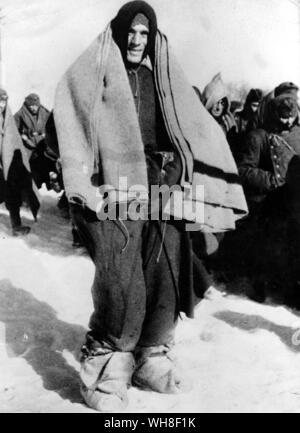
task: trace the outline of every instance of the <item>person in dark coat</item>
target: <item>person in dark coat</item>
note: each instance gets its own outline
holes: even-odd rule
[[[298,94],[299,88],[295,83],[291,82],[282,82],[276,87],[271,91],[264,96],[261,101],[258,109],[252,120],[250,130],[257,129],[264,129],[266,120],[270,117],[270,113],[267,112],[270,107],[269,102],[274,98],[283,94],[289,94],[297,100],[298,108],[298,114],[300,113],[299,108]]]
[[[254,130],[247,135],[239,164],[239,170],[250,210],[249,225],[249,234],[252,238],[249,250],[249,266],[253,283],[254,291],[251,295],[256,300],[263,301],[270,288],[276,288],[281,292],[285,286],[285,298],[292,297],[293,288],[299,278],[299,272],[295,271],[299,262],[300,240],[299,234],[300,215],[298,210],[299,205],[300,141],[300,127],[298,123],[298,111],[297,100],[293,94],[289,92],[283,93],[269,101],[267,109],[268,115],[265,120],[265,129]]]
[[[37,192],[31,176],[29,162],[14,120],[8,105],[8,97],[7,93],[4,89],[0,89],[0,202],[4,202],[9,212],[11,223],[13,236],[18,236],[27,235],[30,231],[30,227],[22,225],[20,214],[20,208],[23,202],[27,202],[36,220],[39,207],[39,202]]]
[[[257,114],[261,104],[263,96],[262,90],[254,88],[249,91],[245,103],[242,109],[235,111],[234,116],[237,128],[237,133],[235,136],[235,145],[234,152],[236,161],[238,161],[240,157],[240,152],[246,137],[247,133],[251,131],[256,128]]]
[[[290,93],[282,94],[270,101],[268,109],[270,116],[266,119],[264,129],[253,130],[247,135],[241,158],[239,165],[239,169],[248,200],[250,204],[250,210],[257,203],[261,203],[268,194],[284,184],[288,164],[293,154],[300,155],[300,147],[298,118],[297,101]]]
[[[25,148],[26,148],[28,154],[31,170],[34,180],[38,188],[40,188],[44,182],[49,190],[50,188],[50,173],[55,170],[54,164],[49,159],[45,158],[44,152],[45,150],[45,128],[50,112],[41,104],[39,96],[33,93],[26,97],[21,109],[15,114],[15,120]]]
[[[237,129],[239,134],[245,134],[253,129],[253,120],[255,117],[258,110],[263,97],[263,93],[261,89],[253,88],[249,92],[246,98],[244,106],[241,110],[236,110],[234,114],[235,114],[235,120],[237,125]]]

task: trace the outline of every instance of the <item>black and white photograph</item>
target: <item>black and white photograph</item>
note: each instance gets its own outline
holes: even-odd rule
[[[300,413],[300,0],[0,0],[0,413],[102,413],[103,427],[136,430],[143,428],[199,428],[202,413]],[[137,416],[154,415],[141,422]]]

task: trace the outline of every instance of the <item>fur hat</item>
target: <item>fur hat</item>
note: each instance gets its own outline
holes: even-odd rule
[[[293,95],[297,98],[297,94],[299,90],[298,86],[291,82],[284,82],[275,88],[274,92],[274,96],[275,98],[280,95],[283,94],[288,94],[286,93]]]
[[[274,99],[273,105],[275,113],[276,113],[278,118],[280,118],[297,117],[298,113],[298,110],[297,101],[295,97],[289,93],[282,93]]]

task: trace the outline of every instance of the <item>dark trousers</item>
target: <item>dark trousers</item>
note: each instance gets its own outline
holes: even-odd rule
[[[94,311],[90,320],[90,328],[94,339],[110,345],[114,350],[127,351],[132,351],[138,346],[156,346],[172,343],[176,324],[179,313],[178,300],[178,290],[180,275],[181,248],[183,233],[171,222],[165,223],[158,221],[99,221],[94,213],[87,211],[83,211],[80,207],[72,205],[71,210],[73,220],[84,243],[87,247],[95,265],[95,275],[92,291]]]
[[[279,299],[291,296],[295,290],[299,290],[298,282],[300,279],[300,160],[299,156],[294,156],[289,165],[286,177],[286,183],[282,186],[269,193],[261,202],[251,206],[251,216],[247,225],[248,241],[248,263],[249,275],[255,287],[264,287],[264,290],[277,295]],[[241,249],[245,250],[246,241],[241,244]]]
[[[45,148],[45,143],[41,142],[38,149],[34,150],[31,154],[30,159],[30,166],[33,179],[36,185],[40,189],[43,183],[47,184],[46,185],[47,189],[51,189],[50,178],[50,172],[57,172],[56,165],[55,167],[55,162],[45,156],[44,152]]]
[[[4,178],[3,172],[0,168],[0,203],[4,201],[9,212],[10,216],[11,225],[13,229],[21,226],[20,209],[22,202],[21,190],[18,181],[15,176],[10,176],[7,182]]]

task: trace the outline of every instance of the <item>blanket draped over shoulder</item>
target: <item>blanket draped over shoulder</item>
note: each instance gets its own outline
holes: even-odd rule
[[[27,202],[31,210],[34,217],[36,217],[40,205],[39,201],[37,188],[32,180],[27,153],[24,147],[13,116],[8,105],[5,111],[3,126],[0,132],[0,159],[1,183],[0,187],[1,191],[1,201],[6,201],[7,204],[16,201],[16,197],[7,197],[7,194],[3,194],[3,191],[6,190],[7,184],[14,187],[9,189],[15,195],[20,195],[21,199]]]
[[[126,191],[119,187],[119,177],[127,177],[127,189],[134,189],[134,185],[142,185],[148,190],[145,154],[135,106],[127,74],[119,48],[113,39],[110,24],[106,29],[74,63],[67,71],[61,80],[57,88],[54,112],[66,191],[68,198],[75,197],[80,199],[90,208],[96,212],[102,199],[97,190],[97,186],[104,184],[112,186],[119,194],[119,200]],[[194,195],[182,194],[185,201],[201,202],[204,206],[204,217],[185,214],[184,219],[200,223],[203,231],[216,232],[234,229],[236,221],[247,214],[247,207],[242,188],[239,181],[237,169],[222,130],[202,105],[178,64],[171,51],[166,37],[158,31],[156,38],[154,73],[156,87],[167,130],[172,142],[176,147],[182,159],[184,168],[181,180],[181,188],[203,185],[205,194]],[[176,215],[176,205],[170,212]]]

